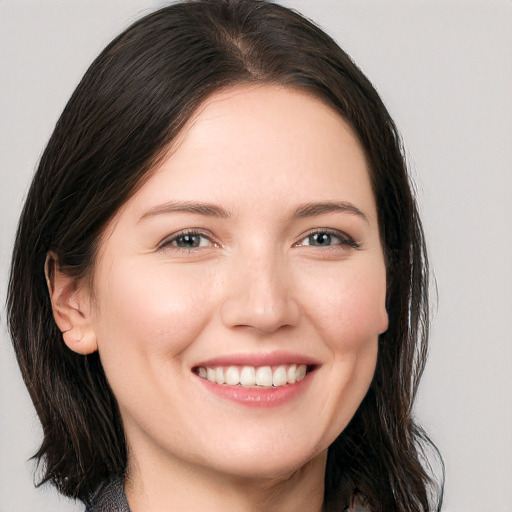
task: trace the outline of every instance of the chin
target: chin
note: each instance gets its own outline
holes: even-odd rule
[[[276,454],[276,451],[260,450],[256,453],[252,454],[246,453],[232,456],[226,461],[219,462],[218,471],[236,478],[251,480],[263,480],[282,481],[290,479],[298,472],[309,467],[318,464],[325,465],[327,454],[327,447],[323,450],[318,450],[300,453],[296,452],[292,454],[288,450],[288,456]]]

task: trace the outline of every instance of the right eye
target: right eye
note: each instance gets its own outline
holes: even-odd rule
[[[206,234],[200,232],[189,230],[191,231],[184,231],[174,234],[167,238],[160,244],[159,248],[164,249],[173,249],[189,251],[208,247],[217,246]]]

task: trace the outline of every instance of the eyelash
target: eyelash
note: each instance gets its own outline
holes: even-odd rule
[[[317,229],[317,228],[303,235],[300,240],[292,245],[295,247],[305,246],[323,248],[333,248],[343,246],[358,249],[361,245],[344,233],[340,231],[328,228]],[[172,244],[178,241],[180,238],[189,236],[192,237],[201,237],[209,241],[214,246],[219,246],[208,233],[200,230],[188,229],[176,233],[165,239],[159,244],[158,249],[165,249],[170,247],[174,250],[189,252],[202,248],[200,247],[181,247]],[[314,236],[315,235],[327,235],[338,239],[340,243],[326,246],[300,243]]]

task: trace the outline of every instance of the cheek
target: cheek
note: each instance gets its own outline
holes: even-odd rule
[[[309,286],[305,295],[307,299],[307,308],[313,321],[318,329],[329,343],[332,350],[357,351],[364,348],[367,343],[372,343],[378,339],[378,335],[387,330],[388,318],[385,306],[386,292],[385,266],[378,261],[373,263],[359,267],[346,265],[324,276],[322,286]]]
[[[171,274],[165,265],[143,265],[117,263],[103,282],[108,283],[104,290],[99,308],[99,342],[100,353],[115,350],[125,358],[145,357],[151,354],[165,354],[166,358],[178,356],[196,337],[208,320],[207,311],[208,296],[198,286],[197,278],[186,271],[179,273],[175,272]]]
[[[327,394],[319,394],[318,399],[329,425],[326,438],[331,442],[344,430],[356,412],[368,390],[374,375],[378,349],[378,337],[387,327],[387,315],[385,307],[386,285],[384,266],[377,263],[363,268],[351,268],[349,273],[347,264],[328,279],[325,279],[323,290],[312,286],[308,291],[308,299],[310,318],[314,319],[316,331],[320,333],[330,356],[326,359],[331,362],[322,370],[325,376],[324,385],[331,391]]]

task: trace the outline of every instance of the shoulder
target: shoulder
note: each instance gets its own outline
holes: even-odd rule
[[[102,483],[91,496],[85,512],[130,512],[126,496],[124,490],[123,481],[119,478],[118,478]]]

